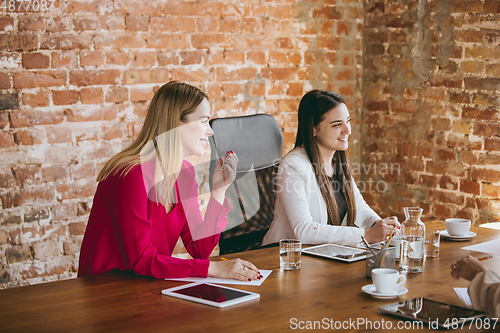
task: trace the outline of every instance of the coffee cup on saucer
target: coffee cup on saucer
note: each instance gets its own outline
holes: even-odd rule
[[[382,268],[377,268],[372,270],[371,275],[373,283],[376,289],[379,294],[389,294],[393,293],[396,287],[406,282],[406,276],[399,273],[401,272],[394,269]]]
[[[464,236],[469,232],[471,225],[471,221],[467,219],[459,218],[450,218],[445,220],[445,224],[446,228],[447,231],[450,236]]]

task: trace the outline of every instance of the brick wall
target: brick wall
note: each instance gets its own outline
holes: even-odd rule
[[[130,142],[139,129],[147,103],[157,87],[171,80],[185,81],[200,87],[209,94],[215,116],[222,117],[259,113],[272,114],[283,129],[286,151],[293,146],[296,128],[296,108],[303,93],[313,88],[329,89],[347,95],[354,122],[360,126],[362,101],[361,86],[362,68],[363,6],[361,1],[345,0],[304,1],[278,0],[200,1],[196,2],[113,0],[85,1],[57,0],[49,10],[7,7],[0,16],[0,288],[67,278],[76,276],[79,250],[96,186],[95,177],[105,162]],[[360,162],[360,131],[354,131],[351,143],[352,160]]]
[[[411,1],[367,0],[365,6],[365,15],[363,45],[364,70],[363,75],[363,98],[364,102],[362,160],[365,165],[400,165],[400,171],[391,173],[372,168],[365,178],[372,178],[374,182],[387,182],[386,192],[365,193],[366,200],[381,214],[396,214],[402,219],[403,207],[410,205],[422,206],[425,217],[468,217],[476,224],[500,220],[500,0],[425,0]]]

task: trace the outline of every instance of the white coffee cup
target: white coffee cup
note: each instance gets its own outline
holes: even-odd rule
[[[406,276],[401,274],[397,270],[393,269],[383,268],[377,268],[372,270],[371,274],[373,283],[376,289],[379,294],[390,294],[394,292],[395,287],[400,285],[406,282]]]
[[[450,218],[445,220],[446,229],[449,235],[454,236],[462,236],[466,235],[469,231],[471,226],[471,221],[467,219],[457,218]]]

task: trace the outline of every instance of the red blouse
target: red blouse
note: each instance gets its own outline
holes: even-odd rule
[[[137,274],[159,278],[194,277],[207,277],[209,262],[208,258],[219,240],[219,236],[227,224],[227,215],[230,209],[226,198],[223,206],[211,196],[203,221],[198,202],[198,188],[195,178],[194,166],[185,161],[176,182],[176,203],[173,209],[167,214],[163,205],[150,200],[147,188],[152,179],[151,173],[142,171],[147,169],[147,163],[135,167],[124,177],[115,174],[100,182],[97,189],[81,249],[78,275],[82,276],[103,273],[113,269],[132,270]],[[180,235],[187,250],[195,259],[181,259],[170,256]]]

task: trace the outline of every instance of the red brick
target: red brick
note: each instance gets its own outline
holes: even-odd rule
[[[496,91],[500,90],[500,79],[494,78],[465,78],[465,88],[468,90],[491,90]]]
[[[74,21],[73,22],[74,30],[78,32],[87,31],[94,31],[99,29],[100,25],[100,21],[99,17],[77,17],[72,20]]]
[[[473,152],[465,150],[460,150],[459,153],[459,162],[461,163],[472,164],[476,164],[478,163],[478,159]]]
[[[487,197],[495,199],[499,199],[500,197],[500,187],[498,186],[487,184],[483,184],[483,192],[486,196]]]
[[[16,185],[23,187],[27,185],[33,184],[41,179],[41,169],[40,165],[32,165],[25,167],[18,167],[12,168],[12,172],[16,180]]]
[[[244,64],[245,62],[245,53],[242,51],[225,51],[224,54],[224,59],[226,64]]]
[[[104,65],[105,61],[105,56],[103,51],[97,50],[94,51],[90,50],[82,50],[80,53],[80,65],[83,66],[97,66]]]
[[[42,171],[42,180],[45,182],[53,182],[60,181],[67,178],[68,177],[67,166],[63,165],[51,165],[51,166],[43,168]]]
[[[42,143],[43,135],[40,131],[35,130],[31,130],[29,131],[21,131],[14,133],[14,139],[18,145],[29,146],[36,145]]]
[[[123,14],[143,15],[150,16],[159,16],[163,14],[162,7],[163,2],[159,1],[145,1],[127,0],[123,0],[116,4],[115,5],[116,10]],[[186,15],[184,13],[180,15]],[[168,15],[173,15],[172,13]]]
[[[456,159],[456,155],[454,150],[444,149],[439,149],[437,152],[437,154],[438,160],[443,161],[455,161]]]
[[[208,33],[206,34],[191,34],[191,41],[192,47],[199,49],[211,48],[216,47],[230,47],[232,38],[231,36],[223,34]]]
[[[208,3],[202,2],[166,2],[164,12],[172,16],[207,16],[208,12]]]
[[[50,17],[45,17],[46,28],[46,32],[59,32],[70,31],[73,27],[73,21],[71,17],[65,16],[51,16],[53,17],[48,16]]]
[[[476,195],[480,195],[480,184],[477,182],[472,180],[468,180],[462,179],[460,182],[460,191],[462,192],[471,194]]]
[[[1,17],[0,18],[0,31],[13,31],[14,29],[14,18],[7,16],[3,16]]]
[[[500,151],[500,139],[496,138],[486,138],[484,142],[484,149],[487,151]]]
[[[102,135],[103,140],[111,140],[124,137],[124,128],[123,128],[119,126],[112,126],[114,127],[106,128],[102,128],[102,129],[103,137]]]
[[[341,81],[346,80],[351,80],[353,79],[352,75],[352,71],[350,69],[346,69],[348,70],[339,71],[337,75],[337,80]]]
[[[233,70],[229,70],[226,68],[218,68],[216,74],[217,81],[221,82],[228,81],[236,81],[249,80],[254,79],[257,74],[257,69],[248,67],[246,68],[240,68]]]
[[[294,80],[296,77],[297,73],[297,69],[295,68],[264,68],[261,70],[261,74],[264,79],[277,80]]]
[[[55,189],[51,187],[45,187],[41,189],[30,189],[22,190],[18,192],[10,192],[6,194],[0,196],[2,203],[4,209],[14,207],[25,206],[39,204],[44,204],[52,202],[56,199],[55,193]]]
[[[24,53],[22,56],[22,64],[24,69],[29,69],[48,68],[50,65],[50,60],[49,56],[39,53]]]
[[[462,42],[473,43],[481,43],[484,34],[483,31],[469,30],[454,30],[455,39],[458,41]]]
[[[12,134],[7,132],[0,132],[0,148],[5,148],[15,146],[15,143],[14,138]]]
[[[150,51],[152,52],[139,52],[134,55],[134,59],[133,64],[134,67],[150,67],[155,65],[156,63],[156,52]]]
[[[32,15],[23,15],[18,17],[18,31],[22,32],[35,31],[33,32],[43,31],[45,30],[45,26],[44,21],[42,16],[38,16],[34,15],[30,14]]]
[[[0,51],[7,52],[17,52],[15,51],[25,52],[34,50],[38,48],[38,36],[34,35],[24,34],[19,33],[15,34],[0,34]]]
[[[121,31],[125,30],[125,20],[124,16],[120,15],[111,15],[107,16],[101,16],[101,22],[100,20],[101,29],[107,30],[110,31]]]
[[[117,103],[121,103],[127,101],[128,101],[128,89],[124,87],[113,87],[108,90],[106,97],[106,102]]]
[[[158,64],[160,66],[175,65],[179,65],[180,63],[180,59],[179,55],[175,52],[166,51],[164,52],[157,52]]]
[[[172,31],[175,32],[180,32],[191,33],[196,31],[196,25],[195,20],[194,18],[184,17],[186,16],[178,18],[173,18],[172,23]]]
[[[80,236],[84,235],[86,228],[86,223],[84,222],[79,222],[75,223],[70,223],[68,224],[68,228],[70,236]]]
[[[112,69],[111,70],[93,71],[89,70],[75,71],[70,72],[70,84],[79,86],[98,85],[107,85],[105,84],[114,85],[119,83],[120,71]]]
[[[86,3],[84,2],[72,1],[67,4],[67,5],[64,10],[63,14],[72,14],[70,13],[79,14],[99,14],[98,9],[98,2]]]
[[[488,153],[484,154],[481,154],[479,157],[479,164],[482,165],[500,165],[500,155]]]
[[[103,103],[104,97],[103,93],[102,88],[98,87],[90,87],[88,88],[82,88],[80,91],[80,100],[82,104],[98,104]]]
[[[478,168],[474,167],[471,171],[471,178],[475,180],[484,181],[486,182],[495,183],[500,181],[500,171],[498,171],[490,169]]]
[[[442,162],[436,163],[432,161],[427,161],[425,166],[425,171],[432,174],[438,174],[459,177],[465,177],[467,170],[464,166],[456,163],[444,163]]]
[[[172,29],[172,18],[168,17],[150,17],[149,29],[154,32],[160,32],[171,31]]]
[[[44,107],[49,106],[49,98],[47,92],[43,91],[40,91],[40,92],[32,94],[28,93],[23,93],[22,97],[22,101],[23,105],[29,106],[32,107]]]
[[[96,184],[93,180],[92,182],[82,185],[74,183],[66,185],[62,185],[57,187],[57,191],[61,197],[62,200],[70,199],[74,199],[76,198],[80,199],[93,196],[95,192]]]
[[[437,87],[442,86],[450,88],[462,88],[462,86],[463,80],[450,79],[434,75],[431,75],[430,81],[429,81],[431,86],[433,86]]]
[[[72,166],[71,167],[70,172],[71,178],[75,180],[82,179],[95,179],[96,175],[96,169],[93,162],[88,162],[84,163],[79,163]],[[86,209],[83,210],[86,211]],[[84,208],[86,207],[81,207]]]
[[[472,108],[464,107],[462,113],[462,118],[465,119],[490,120],[499,120],[500,118],[500,112],[496,110],[492,109]]]
[[[63,112],[57,111],[48,111],[50,112],[38,111],[28,110],[24,111],[11,112],[11,123],[14,128],[22,127],[26,127],[40,125],[45,125],[56,124],[60,123],[64,120],[64,116]]]
[[[135,88],[131,88],[130,93],[130,101],[132,102],[145,101],[149,101],[154,95],[154,90],[150,88],[141,88],[143,89]],[[209,95],[211,99],[214,97]]]
[[[191,47],[188,40],[188,35],[184,34],[173,35],[171,34],[167,35],[162,33],[163,34],[151,34],[145,35],[146,48],[163,49],[171,50],[180,49],[187,49]]]
[[[224,56],[223,51],[218,51],[208,50],[207,54],[205,56],[205,64],[208,65],[220,65],[224,64]]]
[[[486,0],[484,4],[484,12],[487,13],[493,13],[500,14],[500,1],[496,0]]]
[[[202,62],[202,55],[201,51],[197,50],[193,51],[184,51],[180,53],[181,59],[181,65],[186,65],[201,64]]]
[[[10,79],[10,75],[7,73],[0,73],[0,89],[10,89],[11,87]]]
[[[53,91],[52,93],[52,97],[54,105],[69,105],[74,104],[78,102],[79,96],[78,91],[72,90],[62,90],[60,91]]]
[[[196,25],[198,29],[199,32],[216,32],[218,29],[218,19],[214,17],[201,17],[196,19]],[[248,23],[248,21],[245,21],[245,17],[242,26],[243,31],[245,28],[245,22]],[[257,19],[252,19],[254,23]],[[253,28],[250,32],[254,32]]]
[[[397,145],[397,155],[401,156],[414,157],[423,157],[432,158],[433,156],[433,152],[434,150],[432,146],[422,144],[420,145],[401,143]]]
[[[115,33],[111,34],[107,33],[98,33],[95,37],[95,47],[100,49],[101,48],[109,47],[117,49],[132,48],[141,48],[145,45],[141,35],[133,33]]]
[[[466,104],[470,103],[470,94],[466,92],[456,93],[449,92],[449,101],[452,103],[459,103]]]
[[[77,122],[92,121],[113,120],[117,118],[118,111],[116,106],[111,106],[113,107],[108,107],[79,109],[65,109],[64,113],[68,122]]]
[[[164,83],[170,81],[170,74],[168,69],[162,68],[157,68],[153,70],[146,69],[148,70],[129,70],[123,74],[123,83],[128,85],[132,84],[149,83]]]
[[[489,137],[490,136],[498,135],[500,132],[500,124],[492,123],[481,123],[475,122],[473,128],[473,133],[474,135],[485,136]]]
[[[14,88],[34,88],[41,87],[60,86],[65,85],[66,81],[66,73],[59,71],[41,71],[37,72],[13,72]]]
[[[367,111],[388,111],[389,109],[389,103],[386,101],[372,101],[368,102],[365,102],[365,107]]]
[[[59,35],[55,36],[49,35],[42,35],[40,45],[40,49],[57,49],[64,50],[85,49],[89,49],[92,44],[92,37],[89,35],[68,35]]]
[[[253,15],[256,17],[266,17],[280,19],[290,19],[292,16],[291,9],[291,5],[264,4],[254,3],[252,7],[253,11]]]
[[[254,62],[256,64],[262,65],[266,64],[266,56],[264,52],[260,51],[250,51],[248,52],[247,53],[247,60],[250,61]]]
[[[125,20],[126,30],[131,31],[148,31],[149,29],[149,18],[146,16],[142,16],[126,15]]]
[[[440,180],[439,184],[440,188],[450,190],[457,190],[458,188],[458,183],[451,178],[445,175],[443,175]]]
[[[251,84],[247,85],[247,96],[252,97],[257,96],[261,96],[261,97],[265,96],[265,84],[261,83],[263,84]]]
[[[69,128],[59,127],[55,127],[48,131],[47,132],[47,141],[49,144],[62,143],[71,143],[72,141],[71,131]]]
[[[211,72],[206,68],[199,69],[195,70],[191,70],[186,68],[180,67],[182,68],[175,68],[171,70],[171,80],[184,81],[192,82],[195,81],[211,81],[212,77]]]
[[[465,203],[464,198],[462,195],[456,194],[456,192],[447,192],[436,190],[429,190],[429,199],[435,201],[435,202],[453,204],[461,205]]]
[[[220,32],[231,33],[236,33],[240,31],[240,25],[241,23],[239,18],[229,17],[224,17],[224,16],[219,19],[219,30]]]
[[[223,94],[224,97],[227,98],[231,97],[235,97],[239,95],[243,94],[243,86],[240,84],[223,84],[222,88]]]
[[[77,65],[77,59],[76,52],[74,51],[55,51],[51,53],[52,68],[75,68]]]
[[[433,175],[420,175],[419,182],[419,183],[428,187],[435,188],[436,188],[439,183],[440,178]]]
[[[453,2],[453,12],[456,13],[482,13],[483,11],[483,5],[481,1],[479,0],[456,0],[454,1]]]
[[[0,129],[4,129],[10,124],[9,117],[9,113],[5,112],[1,113],[0,114]]]
[[[106,57],[107,64],[116,65],[127,65],[131,60],[131,54],[125,51],[110,51],[112,52],[107,52]]]
[[[97,128],[79,128],[74,131],[74,135],[77,142],[87,141],[91,140],[95,140],[94,141],[98,139],[98,135],[99,129]]]

